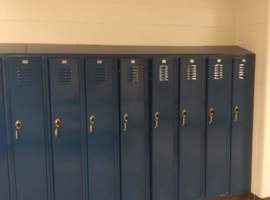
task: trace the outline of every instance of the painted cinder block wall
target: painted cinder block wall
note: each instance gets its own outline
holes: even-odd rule
[[[270,197],[270,117],[266,115],[270,112],[270,81],[268,77],[270,71],[267,67],[269,63],[270,55],[268,51],[270,35],[268,29],[268,19],[270,15],[268,0],[145,0],[50,0],[43,1],[38,0],[0,0],[0,43],[37,43],[70,44],[103,44],[128,45],[240,45],[256,52],[257,56],[254,127],[253,154],[252,191],[261,197]]]

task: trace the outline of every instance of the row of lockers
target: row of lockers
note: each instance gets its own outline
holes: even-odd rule
[[[0,64],[1,73],[0,87],[1,133],[0,138],[0,200],[53,200],[120,200],[194,200],[250,192],[250,185],[253,91],[254,55],[237,56],[215,55],[153,56],[139,56],[120,58],[113,56],[96,57],[53,55],[48,56],[28,55],[2,56]]]

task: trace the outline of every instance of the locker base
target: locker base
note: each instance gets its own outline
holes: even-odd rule
[[[270,198],[263,198],[265,199],[260,198],[253,194],[245,194],[241,195],[238,195],[229,197],[217,198],[211,200],[270,200]]]

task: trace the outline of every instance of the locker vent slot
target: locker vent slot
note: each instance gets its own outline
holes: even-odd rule
[[[187,75],[186,73],[187,77],[187,80],[197,80],[197,65],[193,64],[192,65],[188,65],[187,68]]]
[[[160,65],[159,70],[159,81],[168,81],[169,79],[169,69],[168,65]]]
[[[245,79],[245,64],[242,63],[240,64],[239,65],[238,78],[242,80]]]
[[[213,77],[215,80],[219,80],[223,79],[224,71],[223,64],[215,64],[214,67],[214,72]]]
[[[69,67],[63,67],[59,69],[59,81],[60,85],[70,85],[72,82],[72,69]]]
[[[16,70],[16,74],[17,82],[19,86],[31,86],[32,84],[33,77],[32,76],[32,68],[28,67],[18,67]]]
[[[137,83],[139,82],[139,66],[131,66],[129,69],[129,76],[128,74],[129,80],[130,82]]]
[[[97,67],[96,65],[95,72],[95,78],[96,82],[103,82],[107,80],[106,74],[106,70],[105,66],[98,65]]]

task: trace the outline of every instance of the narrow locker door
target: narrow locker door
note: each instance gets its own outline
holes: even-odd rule
[[[182,200],[189,200],[200,199],[204,194],[204,174],[205,166],[204,168],[205,150],[205,89],[206,63],[205,58],[197,57],[185,57],[181,59],[180,74],[180,106],[179,123],[180,131],[179,135],[180,153],[179,157],[180,159],[180,198]]]
[[[145,59],[138,58],[136,59],[121,59],[120,66],[121,73],[120,78],[121,85],[120,86],[121,92],[120,90],[121,130],[121,182],[122,200],[149,200],[150,191],[149,188],[149,149],[148,112],[148,100],[147,102],[148,94],[148,65]]]
[[[210,57],[208,65],[208,77],[207,116],[207,149],[206,188],[207,196],[211,197],[214,196],[223,196],[229,193],[230,160],[230,154],[231,116],[231,103],[232,69],[232,59],[228,57]]]
[[[177,182],[178,178],[177,173],[177,133],[178,111],[178,78],[177,61],[173,58],[153,58],[152,81],[152,151],[152,192],[154,200],[177,200]]]
[[[81,80],[80,76],[81,60],[76,58],[50,58],[49,61],[51,102],[51,122],[53,142],[53,156],[54,176],[55,198],[57,200],[61,200],[65,199],[72,200],[82,200],[84,196],[84,178],[83,170],[85,166],[83,164],[86,159],[84,156],[83,147],[82,147],[84,136],[82,125],[82,109],[83,109],[81,101]]]
[[[8,168],[7,149],[7,142],[5,124],[5,118],[4,114],[5,112],[4,105],[4,101],[3,82],[3,78],[2,63],[2,59],[0,59],[0,178],[0,190],[1,198],[5,200],[9,200],[9,187]]]
[[[234,60],[234,65],[233,72],[234,70],[233,83],[232,125],[232,138],[231,161],[231,194],[237,194],[246,193],[250,192],[251,176],[251,155],[252,133],[253,102],[253,89],[254,67],[254,58],[250,56],[251,57],[236,57]]]
[[[46,154],[45,148],[46,138],[46,132],[45,121],[48,117],[44,114],[46,110],[44,84],[45,77],[44,72],[43,57],[11,57],[6,57],[6,67],[5,65],[8,98],[7,101],[9,105],[8,115],[9,119],[8,124],[9,124],[8,131],[9,137],[13,145],[14,161],[14,172],[15,180],[12,181],[16,184],[16,199],[19,200],[38,199],[43,200],[47,200],[48,196],[47,191]]]
[[[89,199],[94,200],[118,200],[120,191],[118,181],[118,168],[119,138],[118,125],[119,127],[118,119],[119,115],[118,108],[118,82],[117,78],[118,72],[117,67],[117,63],[111,59],[102,59],[88,58],[86,62],[86,71],[85,76],[86,80],[87,114],[88,112],[87,118],[88,128],[87,132],[88,136],[88,159],[89,193]]]

